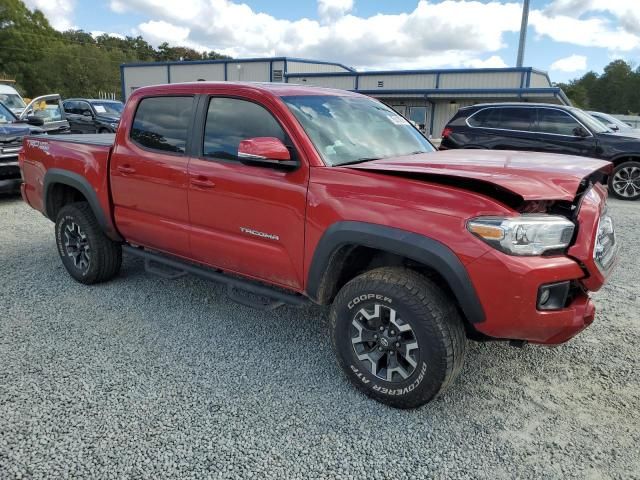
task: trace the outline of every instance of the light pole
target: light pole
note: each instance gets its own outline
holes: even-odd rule
[[[517,67],[522,67],[523,65],[525,47],[526,41],[526,37],[528,25],[529,9],[530,0],[524,0],[522,18],[521,28],[520,33],[518,53],[517,60]]]

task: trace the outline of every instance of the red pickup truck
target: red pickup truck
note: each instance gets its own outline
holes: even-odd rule
[[[371,397],[395,407],[412,408],[428,402],[452,382],[462,366],[467,339],[561,344],[592,323],[595,309],[588,293],[600,289],[616,261],[616,243],[612,220],[606,212],[608,161],[528,152],[464,150],[437,152],[422,134],[396,112],[374,99],[350,92],[290,85],[199,82],[139,88],[129,99],[116,134],[26,138],[20,157],[23,200],[55,223],[56,244],[64,266],[73,278],[86,285],[106,281],[118,274],[123,252],[143,257],[148,271],[170,278],[191,273],[226,284],[233,300],[266,310],[285,304],[331,304],[330,334],[340,366],[355,385]]]

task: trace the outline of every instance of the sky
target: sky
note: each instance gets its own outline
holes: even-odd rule
[[[221,0],[24,0],[28,7],[41,9],[55,28],[62,30],[73,28],[95,33],[141,36],[155,46],[165,41],[174,46],[186,46],[201,50],[213,50],[235,57],[291,56],[336,61],[360,70],[489,67],[515,66],[522,11],[522,1],[448,0],[248,0],[243,1]],[[589,70],[599,72],[612,60],[620,58],[638,65],[640,58],[640,0],[532,0],[524,65],[548,71],[553,82],[561,82],[580,77]]]

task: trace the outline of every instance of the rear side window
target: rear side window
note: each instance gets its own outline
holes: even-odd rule
[[[540,108],[538,111],[538,131],[542,133],[562,135],[571,136],[575,136],[574,130],[581,126],[573,117],[562,111],[554,109]]]
[[[499,128],[498,122],[499,118],[499,110],[495,108],[488,108],[481,110],[469,117],[467,121],[469,126],[473,127],[482,128]]]
[[[207,157],[231,160],[236,160],[240,142],[247,139],[257,137],[276,137],[286,144],[286,135],[276,120],[264,107],[249,101],[231,98],[211,98],[209,106],[206,121],[203,146],[203,155]]]
[[[155,150],[177,153],[185,153],[188,135],[188,128],[193,114],[193,97],[153,97],[141,99],[136,112],[130,136],[133,141],[143,147]]]

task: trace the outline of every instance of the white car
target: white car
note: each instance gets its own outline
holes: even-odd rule
[[[9,85],[0,84],[0,102],[10,109],[17,117],[22,113],[26,106],[25,102],[16,89]]]
[[[587,113],[602,123],[607,127],[615,132],[638,135],[640,134],[640,129],[634,128],[628,124],[621,120],[611,115],[605,113],[592,111],[588,111]]]

